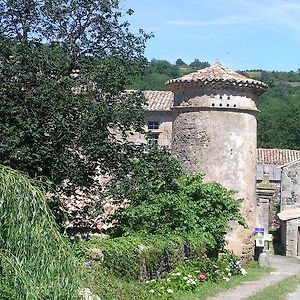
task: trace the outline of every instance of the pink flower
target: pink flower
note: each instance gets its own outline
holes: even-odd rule
[[[198,275],[199,280],[203,281],[206,280],[206,275],[201,273],[201,274]]]

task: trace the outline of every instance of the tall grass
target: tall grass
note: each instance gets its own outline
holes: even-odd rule
[[[60,233],[53,217],[47,205],[45,197],[42,191],[28,178],[22,174],[7,167],[0,166],[0,287],[0,299],[29,300],[60,299],[58,300],[78,299],[78,281],[75,258],[68,242]]]

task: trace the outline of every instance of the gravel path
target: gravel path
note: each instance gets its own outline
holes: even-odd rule
[[[256,281],[245,282],[235,288],[227,290],[227,291],[214,297],[209,298],[209,300],[234,300],[245,299],[250,296],[256,293],[257,291],[282,280],[285,278],[300,272],[300,263],[296,260],[281,256],[270,255],[270,264],[272,268],[275,268],[275,271],[267,275]],[[300,289],[296,291],[298,294],[295,293],[291,294],[289,300],[300,300]],[[297,298],[291,298],[295,296]]]

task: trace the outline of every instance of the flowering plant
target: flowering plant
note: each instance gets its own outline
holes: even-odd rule
[[[155,294],[158,299],[173,299],[173,293],[180,291],[193,291],[198,287],[202,285],[207,281],[212,281],[216,282],[221,281],[230,281],[232,276],[238,276],[247,274],[246,270],[242,266],[240,261],[230,252],[226,252],[218,259],[210,259],[206,257],[196,260],[192,262],[188,262],[179,266],[173,271],[162,278],[158,280],[151,280],[147,282],[147,288],[149,288],[149,292]]]
[[[201,273],[198,275],[199,280],[203,281],[206,280],[206,275]]]

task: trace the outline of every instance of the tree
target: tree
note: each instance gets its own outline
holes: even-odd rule
[[[147,181],[149,179],[139,175],[138,182],[136,176],[132,176],[134,190],[136,191],[127,195],[131,203],[128,207],[120,208],[114,218],[118,221],[117,225],[114,229],[114,234],[118,236],[136,234],[156,234],[167,235],[173,233],[183,235],[195,232],[208,238],[213,249],[217,251],[222,250],[225,244],[225,236],[229,228],[228,221],[236,221],[241,225],[246,226],[239,209],[241,199],[237,200],[233,198],[233,191],[227,190],[218,183],[203,183],[203,174],[186,175],[175,171],[177,165],[173,163],[173,172],[169,172],[168,177],[157,176],[159,178],[155,183],[153,179],[149,185]],[[151,172],[151,163],[149,168],[140,168]],[[158,162],[158,174],[160,174],[161,166]],[[140,161],[136,164],[143,166],[144,161]]]
[[[142,77],[136,78],[134,84],[130,88],[145,90],[165,90],[165,82],[171,78],[175,78],[181,76],[179,66],[173,65],[169,62],[165,60],[159,60],[153,59],[148,65]]]
[[[128,131],[141,130],[143,123],[143,111],[144,97],[139,93],[123,94],[124,87],[131,83],[133,78],[142,72],[147,64],[143,56],[146,40],[150,37],[141,30],[138,35],[132,34],[117,1],[111,0],[0,0],[0,78],[1,82],[0,97],[0,163],[24,171],[32,177],[40,177],[59,185],[68,181],[70,187],[91,185],[97,168],[104,173],[114,174],[120,170],[124,171],[129,158],[140,152],[139,148],[125,141]],[[134,11],[128,10],[126,15],[131,15]]]
[[[273,98],[272,100],[264,102],[260,105],[261,113],[259,114],[258,125],[258,141],[259,147],[281,148],[294,149],[300,149],[300,97],[298,99],[294,99],[283,101],[280,99]]]
[[[210,66],[211,65],[207,62],[202,62],[198,59],[195,59],[194,61],[190,63],[189,67],[193,69],[202,69]]]
[[[177,59],[175,63],[177,66],[186,66],[186,63],[181,59]]]
[[[71,246],[65,238],[60,235],[58,227],[53,216],[49,210],[45,196],[42,190],[36,186],[34,182],[22,174],[9,168],[0,165],[0,279],[1,299],[12,299],[19,300],[30,299],[34,300],[49,299],[79,299],[78,295],[79,279],[77,265]]]

